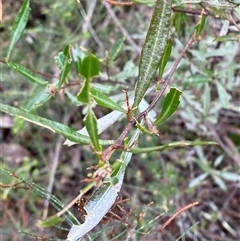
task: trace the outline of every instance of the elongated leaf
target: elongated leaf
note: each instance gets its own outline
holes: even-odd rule
[[[29,0],[24,0],[24,1],[14,21],[12,29],[10,43],[8,48],[7,57],[6,56],[7,61],[8,61],[12,53],[14,47],[17,41],[18,41],[24,30],[28,20],[30,12],[29,4]]]
[[[43,79],[32,72],[32,71],[25,67],[16,63],[12,62],[7,62],[8,66],[15,71],[19,73],[25,77],[32,82],[36,84],[45,86],[49,83]]]
[[[91,89],[91,93],[92,97],[97,103],[99,105],[110,109],[119,111],[125,113],[126,113],[126,110],[124,109],[108,97],[101,92],[96,89],[92,87]]]
[[[163,122],[171,116],[176,110],[180,102],[179,98],[180,98],[182,92],[180,91],[176,88],[171,88],[169,92],[165,98],[162,109],[160,114],[157,118],[153,124],[154,125],[158,125]]]
[[[145,94],[156,72],[163,53],[166,45],[169,34],[171,15],[171,7],[172,1],[168,0],[157,0],[156,5],[150,25],[142,51],[139,66],[139,73],[137,81],[135,88],[135,95],[133,107],[138,107],[138,106]]]
[[[91,141],[89,137],[84,135],[80,134],[71,128],[58,122],[52,121],[48,119],[32,114],[24,110],[21,110],[17,108],[0,103],[0,111],[22,118],[37,125],[44,127],[63,136],[68,139],[77,143],[86,144],[91,144]],[[114,143],[111,141],[100,141],[101,146],[102,145],[108,145]]]
[[[161,59],[159,66],[159,78],[161,79],[163,75],[164,71],[164,70],[169,59],[171,54],[172,47],[172,43],[171,39],[168,39],[167,44]]]
[[[100,152],[102,149],[100,145],[99,144],[98,131],[97,124],[97,120],[95,115],[91,108],[90,109],[89,107],[88,112],[84,119],[84,123],[85,125],[92,142],[93,145],[96,151]]]
[[[125,172],[126,168],[132,157],[132,153],[122,152],[120,159],[120,166],[117,170],[113,172],[115,176],[118,181],[116,185],[110,183],[106,183],[96,190],[96,191],[84,207],[87,213],[84,224],[78,225],[73,225],[68,233],[67,240],[74,241],[81,240],[81,238],[96,226],[103,218],[110,209],[114,203],[117,197],[122,185]],[[137,130],[131,139],[129,145],[133,144],[138,140],[139,131]]]
[[[165,150],[178,147],[198,146],[218,145],[218,143],[217,142],[209,141],[179,141],[175,142],[172,142],[164,145],[158,146],[146,147],[132,148],[128,151],[134,154],[147,153],[158,151]]]
[[[231,95],[229,94],[228,93],[221,83],[218,81],[216,82],[218,95],[221,103],[224,108],[227,108],[231,99]]]
[[[123,35],[115,44],[113,47],[112,52],[111,50],[110,57],[111,61],[113,61],[117,58],[119,54],[122,50],[124,46],[124,41],[125,39]]]
[[[189,186],[190,188],[194,187],[198,185],[210,175],[208,173],[204,173],[195,178],[190,181]]]
[[[203,14],[202,13],[201,18],[199,22],[196,26],[196,38],[198,38],[202,32],[202,31],[204,28],[206,20],[206,16],[207,15]]]
[[[240,39],[240,34],[234,33],[236,34],[230,34],[222,36],[220,36],[216,37],[213,41],[218,42],[233,41],[239,41]]]
[[[77,95],[74,95],[68,91],[66,91],[66,93],[72,104],[76,106],[81,106],[86,105],[82,102],[78,101],[78,100],[76,96]]]
[[[78,100],[85,103],[90,103],[91,99],[90,87],[90,83],[93,76],[95,76],[99,74],[99,61],[95,56],[90,53],[87,57],[85,57],[81,65],[79,73],[80,74],[86,78],[86,79],[79,93],[78,94]]]
[[[71,68],[72,61],[71,52],[71,46],[69,45],[67,46],[66,46],[63,53],[64,55],[64,61],[63,61],[61,70],[60,79],[58,85],[58,87],[61,87],[65,80]]]
[[[41,228],[45,228],[52,227],[55,225],[56,225],[62,221],[64,220],[60,217],[55,216],[53,217],[52,217],[46,220],[42,221],[39,220],[37,223],[37,226]]]

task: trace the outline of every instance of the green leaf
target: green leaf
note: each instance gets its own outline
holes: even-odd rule
[[[91,53],[86,57],[85,57],[81,65],[79,73],[87,79],[89,79],[95,76],[99,75],[99,61],[97,57],[96,57]]]
[[[14,21],[11,34],[10,43],[8,49],[6,60],[8,61],[12,53],[14,47],[16,43],[19,39],[23,32],[25,28],[30,14],[29,1],[30,0],[24,0],[24,1]]]
[[[50,216],[52,217],[45,219],[47,220],[41,221],[40,219],[37,223],[37,226],[40,228],[46,228],[51,227],[61,222],[62,220],[63,222],[63,218],[56,216]]]
[[[133,108],[138,106],[145,94],[156,72],[163,53],[166,46],[167,40],[169,35],[171,16],[171,9],[172,1],[168,0],[157,0],[156,5],[147,34],[145,42],[142,51],[139,66],[139,73],[137,81],[135,88],[135,96],[134,101]]]
[[[110,57],[111,61],[113,61],[117,58],[119,54],[122,50],[124,46],[124,42],[125,38],[123,35],[115,44],[113,47],[112,52],[111,50]]]
[[[158,146],[146,147],[132,148],[128,151],[134,154],[147,153],[159,151],[171,149],[171,148],[182,147],[180,148],[191,146],[203,146],[214,145],[218,145],[218,143],[217,142],[209,141],[200,141],[196,140],[198,141],[182,141],[172,142],[164,145]]]
[[[7,113],[11,115],[19,117],[24,119],[35,124],[46,128],[63,136],[71,141],[72,141],[76,143],[87,144],[91,144],[91,141],[89,137],[84,135],[80,134],[71,128],[65,125],[58,122],[52,121],[48,119],[32,114],[24,110],[23,110],[0,103],[0,111]],[[106,141],[102,141],[101,139],[100,144],[103,145],[108,145],[113,142]]]
[[[227,108],[229,104],[229,102],[231,99],[231,95],[227,93],[226,89],[223,86],[219,81],[216,82],[217,88],[217,90],[220,101],[222,105],[222,107]]]
[[[224,172],[220,174],[222,178],[224,178],[226,180],[234,182],[240,182],[240,174],[235,173],[231,172]]]
[[[99,144],[98,131],[97,124],[97,120],[95,115],[91,108],[90,109],[89,107],[88,112],[84,119],[84,123],[85,125],[92,142],[93,145],[96,151],[100,152],[102,149],[100,145]]]
[[[206,179],[209,175],[208,173],[204,173],[195,178],[190,181],[189,186],[191,188],[192,188],[200,184],[201,184],[202,181]]]
[[[52,98],[52,94],[50,94],[50,92],[49,88],[55,88],[51,85],[50,85],[46,87],[38,86],[40,87],[35,88],[34,93],[31,97],[29,97],[25,105],[24,103],[23,109],[30,111],[29,112],[41,106],[51,99]]]
[[[90,78],[87,78],[84,82],[77,96],[78,101],[85,103],[88,103],[86,104],[90,103],[91,99],[90,84]]]
[[[82,106],[85,104],[82,102],[78,101],[77,97],[68,91],[65,92],[73,105],[78,106]]]
[[[91,90],[91,95],[94,100],[95,100],[98,105],[114,110],[116,110],[121,112],[126,113],[126,110],[124,109],[112,100],[107,96],[101,92],[96,89],[92,87]]]
[[[99,61],[94,55],[90,53],[87,57],[85,57],[81,65],[79,73],[80,74],[86,78],[86,79],[81,89],[78,94],[78,100],[85,103],[90,103],[91,99],[90,86],[91,78],[99,74]]]
[[[221,36],[216,37],[213,41],[218,42],[233,41],[240,41],[240,34],[239,34],[235,33],[237,34],[232,34]]]
[[[148,130],[145,126],[141,125],[136,119],[136,125],[135,126],[142,132],[148,134],[154,134],[152,132]]]
[[[208,16],[206,14],[202,14],[201,17],[200,21],[199,22],[196,26],[196,38],[198,38],[202,32],[202,31],[204,28],[206,20],[206,16]]]
[[[59,89],[61,87],[65,80],[71,68],[72,61],[71,52],[71,46],[69,45],[67,46],[66,46],[63,53],[64,57],[64,61],[63,61],[61,70],[60,79],[58,85]]]
[[[39,85],[44,85],[44,86],[48,85],[48,82],[43,79],[40,77],[36,75],[30,70],[23,66],[13,62],[7,62],[8,66],[15,71],[19,73],[25,77],[32,82]]]
[[[118,165],[114,172],[115,175],[111,175],[111,178],[118,182],[114,185],[111,183],[103,183],[94,193],[86,204],[84,208],[86,210],[87,214],[85,218],[85,222],[80,225],[73,225],[68,233],[67,240],[72,241],[76,241],[93,229],[103,218],[110,209],[114,203],[122,186],[126,168],[130,161],[133,153],[122,152]],[[139,131],[137,130],[132,137],[128,144],[130,146],[135,144],[137,140],[139,135]],[[105,168],[107,167],[102,167]]]
[[[169,39],[167,40],[167,44],[166,46],[160,62],[159,65],[159,78],[161,79],[163,75],[164,70],[169,59],[171,54],[172,47],[172,43],[171,39]]]
[[[180,91],[176,88],[171,88],[167,95],[166,95],[161,112],[160,114],[154,122],[153,125],[158,125],[160,124],[170,117],[177,109],[180,102],[180,100],[179,100],[182,93],[181,91]]]

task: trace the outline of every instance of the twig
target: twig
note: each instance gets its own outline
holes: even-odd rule
[[[198,205],[200,203],[196,202],[193,202],[195,203],[192,203],[182,208],[172,215],[162,227],[158,229],[158,232],[162,232],[164,228],[170,224],[173,220],[183,212],[184,212],[189,209],[193,207],[194,206]]]
[[[174,12],[178,12],[190,14],[197,15],[201,15],[201,11],[194,10],[190,9],[181,9],[173,7],[172,9]]]
[[[134,50],[135,51],[140,55],[141,52],[141,48],[136,44],[128,33],[126,29],[123,26],[117,17],[109,4],[105,2],[102,2],[105,7],[107,10],[110,16],[118,27],[119,27],[127,41],[131,44]]]
[[[238,30],[240,33],[240,26],[237,24],[232,15],[230,11],[228,14],[229,19],[234,25]]]
[[[90,21],[92,17],[94,9],[95,9],[96,1],[97,0],[93,0],[89,2],[91,3],[90,4],[89,8],[88,13],[86,13],[81,3],[81,1],[79,1],[79,3],[81,6],[79,7],[79,11],[83,18],[84,22],[83,26],[82,28],[83,32],[87,30],[87,28],[94,40],[98,45],[101,49],[104,49],[104,47],[101,41],[98,37],[96,33],[91,24],[91,21]],[[83,44],[83,47],[86,43],[86,40],[83,40],[81,44]]]

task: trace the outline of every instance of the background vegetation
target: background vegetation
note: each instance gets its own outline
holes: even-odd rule
[[[201,12],[204,8],[207,16],[203,31],[182,60],[169,85],[179,88],[182,92],[180,106],[172,117],[157,128],[158,136],[141,134],[138,145],[146,147],[157,146],[174,141],[191,140],[214,140],[220,145],[187,147],[134,155],[127,169],[120,196],[131,199],[121,204],[121,209],[115,207],[113,212],[119,216],[109,213],[107,219],[90,232],[86,240],[227,240],[240,240],[240,219],[239,215],[240,191],[240,83],[239,6],[233,4],[234,8],[209,5],[206,0],[198,4],[188,3],[174,7],[171,28],[171,36],[173,43],[172,53],[164,74],[166,76],[199,21]],[[133,90],[138,72],[138,64],[142,46],[154,7],[138,4],[127,6],[116,6],[97,0],[77,2],[73,0],[64,1],[30,0],[31,13],[24,33],[17,43],[10,59],[30,69],[53,85],[61,74],[58,65],[65,46],[69,44],[75,49],[82,48],[89,49],[104,62],[100,67],[100,76],[94,78],[94,84],[108,95],[117,99],[125,100],[123,89]],[[89,146],[76,145],[69,147],[63,145],[64,139],[48,130],[1,113],[1,166],[12,171],[17,175],[44,188],[66,204],[75,198],[86,184],[82,182],[90,172],[87,168],[97,164],[97,159]],[[7,54],[13,21],[22,3],[21,1],[5,1],[3,5],[3,23],[1,27],[1,97],[3,103],[26,109],[34,103],[33,113],[46,118],[63,123],[77,130],[82,128],[86,107],[76,102],[72,97],[79,92],[79,80],[74,71],[70,72],[65,87],[56,92],[50,87],[51,99],[45,98],[46,92],[9,67],[5,61]],[[2,240],[30,240],[39,237],[66,238],[67,231],[57,227],[45,229],[38,228],[36,223],[55,213],[55,209],[35,193],[21,188],[8,188],[1,189],[2,214],[1,229]],[[175,211],[195,201],[199,202],[198,206],[183,213],[161,232],[156,232]],[[128,121],[123,118],[101,135],[101,139],[116,139]],[[106,56],[112,54],[118,40],[124,39],[124,44],[115,60],[105,64]],[[108,114],[109,110],[96,105],[94,112],[98,118]],[[16,182],[14,178],[1,171],[1,182],[5,184]],[[162,107],[162,98],[149,115],[155,116]],[[156,94],[153,90],[142,105],[148,105]],[[81,218],[77,205],[71,209],[77,218]],[[20,234],[18,230],[25,231],[27,235]],[[120,152],[114,154],[117,158]]]

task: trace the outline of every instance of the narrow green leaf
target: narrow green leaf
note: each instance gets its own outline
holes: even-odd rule
[[[24,0],[24,1],[14,21],[11,34],[10,43],[8,49],[6,60],[8,61],[12,53],[14,47],[16,43],[19,39],[23,32],[25,28],[30,14],[29,1],[30,0]]]
[[[69,127],[65,125],[58,122],[52,121],[48,119],[32,114],[24,110],[21,110],[15,107],[10,106],[0,103],[0,111],[4,112],[17,117],[22,118],[37,125],[44,127],[63,136],[69,140],[74,142],[76,143],[87,144],[91,144],[91,141],[89,137],[81,134]],[[108,145],[113,142],[111,142],[102,140],[99,141],[101,145]]]
[[[79,73],[80,74],[86,78],[86,79],[91,78],[94,76],[100,75],[99,74],[99,61],[97,57],[96,57],[91,53],[86,57],[85,57],[81,65]]]
[[[102,149],[100,145],[99,144],[98,132],[97,121],[96,117],[94,113],[90,107],[88,110],[88,112],[84,119],[84,123],[85,125],[92,142],[93,145],[96,151],[100,152]]]
[[[49,85],[47,84],[49,83],[40,77],[34,74],[32,71],[25,67],[16,63],[12,62],[7,62],[8,66],[15,71],[19,73],[25,77],[32,82],[39,85],[45,85],[43,86]]]
[[[124,109],[112,100],[107,96],[101,92],[96,89],[92,87],[91,90],[91,95],[94,100],[95,100],[98,105],[108,108],[112,110],[116,110],[121,112],[126,113],[126,110]]]
[[[161,79],[163,75],[164,71],[164,70],[169,59],[171,54],[172,47],[172,43],[171,39],[169,39],[167,40],[167,44],[166,46],[160,62],[159,67],[159,78]]]
[[[190,181],[189,186],[191,188],[192,188],[200,184],[201,184],[202,181],[206,179],[209,175],[208,173],[204,173],[200,175]]]
[[[176,110],[177,109],[180,102],[180,97],[182,93],[181,91],[176,88],[171,88],[167,95],[166,95],[161,112],[160,114],[154,122],[153,125],[158,125],[160,124],[170,117]]]
[[[225,179],[226,180],[234,182],[240,182],[240,174],[235,173],[231,172],[222,172],[221,175],[221,177]]]
[[[61,87],[65,80],[71,68],[72,63],[71,50],[71,46],[69,45],[67,46],[66,46],[63,53],[64,57],[63,66],[61,70],[60,79],[58,85],[59,89]]]
[[[136,125],[135,126],[142,132],[148,134],[153,134],[153,133],[149,131],[146,127],[142,125],[136,120]]]
[[[37,222],[37,226],[40,228],[46,228],[51,227],[61,222],[62,220],[63,222],[63,218],[55,216],[50,216],[52,217],[45,219],[47,220],[41,221],[40,220]]]
[[[232,34],[221,36],[216,37],[213,41],[218,42],[233,41],[240,41],[240,34],[234,33],[236,34]]]
[[[169,35],[171,16],[171,9],[172,1],[168,0],[157,0],[155,8],[145,41],[142,51],[139,66],[139,73],[137,81],[135,88],[135,96],[134,101],[133,108],[138,106],[145,94],[156,72],[163,54],[167,41]]]
[[[124,42],[125,38],[123,35],[115,44],[113,47],[112,52],[111,50],[110,57],[111,61],[113,61],[117,58],[119,54],[122,50],[124,46]]]
[[[91,99],[90,86],[91,78],[99,74],[99,61],[94,55],[90,53],[87,57],[85,57],[81,65],[79,73],[80,74],[86,78],[86,79],[81,89],[78,94],[78,100],[85,103],[90,103]]]
[[[30,97],[28,99],[22,108],[30,112],[31,111],[41,106],[51,99],[53,95],[50,92],[49,88],[55,88],[50,85],[46,87],[40,86],[38,86],[35,90],[34,94]]]
[[[227,93],[226,89],[223,86],[218,80],[216,83],[217,86],[217,90],[220,101],[222,105],[222,107],[227,108],[231,99],[231,95]]]
[[[65,92],[73,105],[77,106],[81,106],[86,105],[82,102],[78,101],[78,100],[76,96],[77,95],[74,95],[68,91]]]
[[[196,26],[196,38],[198,38],[202,32],[202,31],[204,28],[206,20],[206,16],[208,16],[206,14],[202,14],[201,17],[201,18],[197,25]]]
[[[191,146],[203,146],[214,145],[218,145],[218,143],[217,142],[209,141],[200,141],[196,140],[198,141],[182,141],[172,142],[164,145],[158,146],[146,147],[132,148],[128,151],[134,154],[147,153],[159,151],[171,149],[171,148],[182,147],[180,148]]]
[[[87,104],[90,103],[91,99],[90,84],[90,80],[92,79],[88,78],[83,82],[83,84],[77,96],[78,101],[82,102]]]

